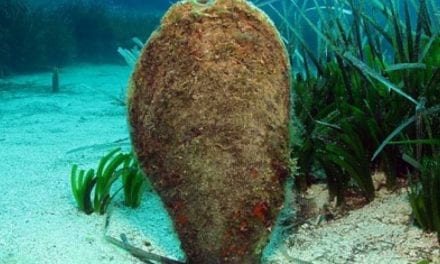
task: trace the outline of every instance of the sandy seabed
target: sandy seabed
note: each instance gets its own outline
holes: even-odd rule
[[[116,196],[107,216],[87,215],[77,210],[70,188],[70,172],[72,164],[76,163],[82,168],[96,168],[100,158],[115,147],[121,147],[126,151],[130,150],[125,107],[118,102],[124,100],[125,88],[131,71],[129,67],[110,65],[92,66],[88,64],[62,69],[60,75],[61,85],[59,93],[51,93],[51,73],[16,76],[0,81],[0,263],[40,264],[53,263],[73,264],[78,263],[144,263],[104,240],[104,234],[117,238],[124,233],[130,243],[145,250],[176,259],[182,259],[183,255],[169,219],[158,196],[153,192],[145,192],[140,209],[131,209],[124,207],[122,195]],[[425,257],[439,263],[439,248],[434,235],[424,233],[409,224],[410,209],[404,193],[390,195],[376,200],[362,209],[351,212],[348,216],[319,226],[303,225],[273,250],[269,263],[415,263]],[[108,229],[104,230],[105,220],[108,215],[110,222]]]
[[[97,66],[84,65],[62,69],[60,75],[60,92],[55,94],[51,93],[51,73],[11,77],[0,84],[0,175],[0,263],[24,263],[28,264],[49,263],[143,263],[104,240],[104,229],[105,217],[94,214],[88,216],[78,210],[72,195],[70,185],[70,172],[72,164],[76,163],[82,168],[96,168],[100,158],[109,151],[119,146],[128,151],[129,146],[125,107],[119,104],[118,99],[124,100],[125,87],[131,70],[127,67],[110,65]],[[153,192],[146,192],[140,209],[129,209],[122,205],[123,195],[116,197],[110,209],[110,223],[107,234],[117,237],[123,232],[134,245],[143,239],[151,244],[147,249],[176,258],[182,257],[178,241],[174,235],[172,225],[165,212],[159,198]],[[123,139],[120,143],[111,143]]]

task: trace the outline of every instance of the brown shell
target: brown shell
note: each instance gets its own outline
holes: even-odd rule
[[[173,219],[184,250],[190,263],[258,263],[276,216],[282,206],[283,198],[282,183],[287,174],[290,70],[285,49],[275,28],[260,11],[243,0],[217,0],[204,4],[188,1],[175,4],[164,17],[160,27],[151,37],[143,50],[131,79],[129,95],[129,119],[134,150]]]

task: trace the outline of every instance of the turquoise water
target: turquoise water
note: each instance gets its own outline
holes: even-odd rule
[[[172,224],[157,194],[149,188],[143,189],[141,206],[135,210],[126,206],[120,180],[116,181],[111,190],[113,197],[106,213],[87,215],[79,209],[72,194],[70,178],[72,164],[78,164],[82,169],[97,168],[101,158],[116,147],[120,147],[125,154],[131,151],[125,101],[127,84],[132,68],[117,51],[119,47],[130,50],[137,45],[133,37],[145,42],[160,22],[161,16],[174,1],[67,1],[63,2],[0,0],[0,263],[37,263],[146,263],[140,259],[106,240],[106,236],[110,236],[145,251],[181,261],[185,258]],[[292,260],[306,263],[386,263],[407,263],[415,260],[392,251],[399,246],[386,244],[394,236],[411,241],[429,249],[427,254],[416,253],[415,259],[438,254],[438,247],[431,246],[432,238],[409,225],[393,226],[387,234],[387,223],[376,222],[372,231],[367,224],[356,226],[342,225],[345,229],[336,236],[321,230],[315,241],[306,241],[307,232],[300,241],[292,240],[275,250],[273,263],[291,263],[281,256],[289,255],[294,245],[303,250]],[[254,3],[267,12],[279,29],[290,55],[294,73],[305,74],[295,37],[278,12],[291,22],[301,16],[288,0],[270,1],[259,0]],[[345,21],[352,22],[352,12],[347,4],[340,7],[333,3],[323,7],[325,1],[314,3],[310,1],[294,1],[303,8],[303,12],[314,24],[319,18],[318,10],[331,11]],[[298,29],[312,53],[331,60],[332,54],[304,20]],[[403,216],[401,222],[409,221],[410,207],[404,207],[405,196],[390,199],[404,209],[391,210],[392,206],[384,209]],[[439,1],[427,1],[434,29],[439,27]],[[359,245],[376,254],[372,257],[353,246],[360,239]],[[415,11],[410,3],[411,22],[416,26]],[[384,45],[384,53],[391,59],[391,47]],[[377,218],[384,218],[393,223],[393,217],[378,213]],[[350,233],[349,243],[344,243],[344,232]],[[331,259],[334,248],[343,252]],[[349,259],[351,250],[356,253],[356,261]],[[366,215],[354,215],[357,222]],[[399,2],[399,11],[403,14],[403,3]],[[365,236],[356,236],[356,229]],[[380,231],[388,236],[382,239]],[[380,257],[381,251],[389,255]],[[304,245],[311,245],[311,252]],[[377,243],[383,247],[374,248]]]

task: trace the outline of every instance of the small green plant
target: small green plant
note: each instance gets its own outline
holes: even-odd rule
[[[80,210],[85,212],[86,214],[90,214],[94,211],[91,199],[91,193],[94,186],[96,182],[96,178],[94,176],[94,171],[95,170],[91,169],[86,172],[83,170],[78,170],[78,165],[72,165],[71,178],[71,185],[73,194],[76,201]]]
[[[72,166],[71,177],[71,185],[73,194],[80,210],[88,214],[95,212],[101,214],[105,213],[111,201],[122,188],[124,190],[125,204],[130,207],[135,208],[139,206],[143,192],[149,184],[145,182],[145,178],[142,173],[132,153],[126,154],[122,153],[120,147],[111,151],[100,160],[96,173],[94,169],[90,169],[86,172],[85,170],[79,170],[76,164]],[[114,182],[118,180],[122,175],[122,187],[112,193],[112,187]]]
[[[434,158],[425,158],[421,165],[421,176],[420,180],[411,184],[409,192],[409,199],[416,223],[423,229],[427,231],[433,231],[437,233],[438,240],[440,241],[440,157]]]
[[[106,155],[102,158],[99,164],[96,174],[96,184],[94,196],[94,211],[100,214],[104,214],[110,202],[116,194],[117,192],[111,196],[110,195],[111,188],[113,184],[119,177],[118,167],[123,164],[128,157],[126,154],[120,153],[120,148],[117,148]]]
[[[139,167],[137,160],[130,154],[130,157],[124,161],[124,165],[122,171],[122,178],[123,186],[125,201],[126,206],[128,206],[132,208],[136,208],[140,206],[143,191],[147,188],[151,190],[151,184],[145,177]]]

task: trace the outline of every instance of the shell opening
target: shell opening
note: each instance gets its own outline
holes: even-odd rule
[[[205,6],[210,6],[214,4],[215,2],[215,0],[192,0],[192,2],[198,5]]]

